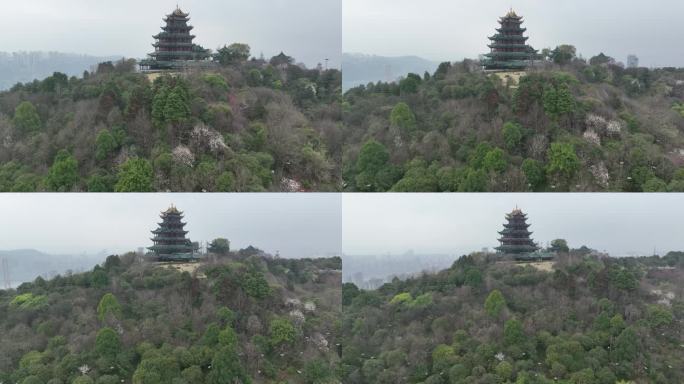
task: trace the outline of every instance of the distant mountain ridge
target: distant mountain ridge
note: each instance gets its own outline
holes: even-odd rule
[[[347,90],[353,87],[371,82],[391,82],[403,77],[408,73],[416,73],[422,76],[425,71],[433,73],[440,63],[415,56],[404,56],[392,57],[354,53],[343,53],[342,57],[343,79],[343,90]]]
[[[9,267],[9,273],[12,286],[16,286],[24,282],[29,282],[34,280],[38,277],[49,278],[58,274],[63,274],[68,271],[77,272],[92,269],[95,265],[105,261],[106,254],[56,255],[44,253],[34,249],[21,249],[19,250],[0,250],[0,259],[6,259]],[[4,287],[4,281],[0,281],[0,288]]]
[[[30,52],[0,52],[0,91],[8,89],[17,83],[21,82],[23,83],[30,82],[36,79],[42,79],[51,75],[55,72],[65,73],[69,76],[80,76],[84,71],[89,70],[101,62],[119,60],[122,56],[93,56],[82,54],[55,52],[32,51]]]
[[[343,282],[352,282],[358,286],[367,289],[374,289],[383,283],[391,281],[394,277],[405,278],[412,276],[417,276],[424,272],[435,272],[450,267],[459,256],[448,254],[423,254],[409,252],[399,255],[344,255],[343,258],[344,269],[343,274]]]

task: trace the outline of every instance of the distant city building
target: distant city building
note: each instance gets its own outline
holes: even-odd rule
[[[499,253],[511,256],[517,260],[523,260],[544,259],[551,258],[550,256],[537,253],[540,248],[531,238],[532,232],[529,231],[530,224],[527,223],[527,215],[516,207],[512,212],[506,215],[507,222],[503,224],[504,229],[498,232],[501,236],[498,240],[500,244],[496,249]]]
[[[139,65],[142,71],[151,70],[176,70],[194,66],[201,66],[212,65],[209,51],[198,45],[193,43],[195,36],[189,33],[194,27],[187,24],[189,20],[189,14],[183,12],[180,8],[176,8],[172,13],[168,15],[163,19],[166,25],[162,27],[162,31],[153,37],[156,42],[152,44],[156,50],[149,54],[149,58],[141,61]]]
[[[523,35],[527,28],[522,28],[523,18],[519,16],[511,9],[506,16],[499,19],[500,27],[496,29],[497,33],[488,38],[493,42],[487,46],[491,49],[490,53],[486,54],[482,64],[486,70],[523,70],[528,67],[531,62],[537,55],[537,51],[525,43],[529,38]]]
[[[630,68],[635,68],[639,67],[639,59],[636,55],[632,54],[629,54],[627,58],[627,67]]]
[[[149,247],[150,252],[149,256],[158,261],[191,261],[197,258],[198,243],[192,243],[186,236],[188,231],[184,230],[185,223],[182,220],[184,214],[173,205],[160,215],[162,222],[158,224],[158,229],[151,231],[154,236],[151,240],[153,241],[153,246]]]

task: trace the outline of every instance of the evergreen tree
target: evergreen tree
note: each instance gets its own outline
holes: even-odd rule
[[[120,168],[118,175],[118,180],[115,187],[116,192],[149,192],[153,191],[153,170],[151,165],[148,160],[140,158],[132,158],[125,161]]]
[[[60,150],[57,154],[53,163],[48,172],[46,179],[46,185],[50,191],[66,192],[71,191],[79,179],[78,170],[78,162],[67,150]]]
[[[30,134],[40,130],[42,125],[40,117],[34,105],[28,101],[24,101],[15,108],[13,123],[18,132],[23,135]]]

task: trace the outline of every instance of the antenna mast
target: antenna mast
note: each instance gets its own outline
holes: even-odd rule
[[[11,289],[11,285],[9,267],[8,262],[6,257],[2,257],[2,263],[3,281],[3,285],[4,289]]]

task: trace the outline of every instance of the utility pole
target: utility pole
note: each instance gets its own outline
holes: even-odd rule
[[[3,257],[2,260],[3,282],[4,289],[11,289],[11,285],[9,268],[8,261],[6,257]]]

